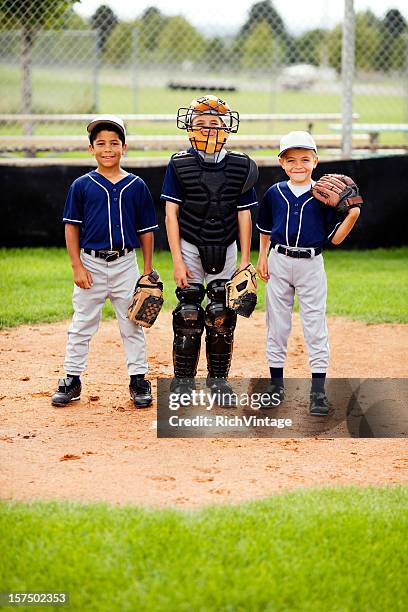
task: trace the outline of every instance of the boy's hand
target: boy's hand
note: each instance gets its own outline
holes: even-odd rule
[[[268,270],[268,264],[266,255],[260,255],[257,264],[256,269],[259,276],[264,282],[267,282],[270,278]]]
[[[74,267],[73,268],[74,283],[80,288],[85,289],[90,289],[93,285],[93,281],[91,273],[84,267],[82,263]]]
[[[182,288],[189,287],[188,279],[194,277],[190,271],[184,263],[183,262],[174,266],[174,279],[178,287]]]
[[[241,260],[240,264],[238,268],[238,271],[240,271],[246,268],[250,265],[250,261],[248,260]],[[256,279],[254,276],[253,281],[255,288],[257,288],[257,284]]]

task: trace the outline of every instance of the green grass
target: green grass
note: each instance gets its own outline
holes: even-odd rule
[[[332,250],[325,253],[325,265],[328,281],[328,290],[327,311],[328,315],[339,315],[372,323],[389,323],[393,322],[408,323],[408,247],[396,249],[381,249],[361,251],[336,251]]]
[[[229,611],[248,610],[328,612],[406,610],[408,605],[407,575],[408,535],[408,487],[389,488],[345,488],[289,493],[235,507],[209,507],[194,513],[171,510],[151,511],[135,507],[115,507],[104,504],[82,505],[71,503],[0,503],[0,535],[3,551],[0,560],[0,591],[67,591],[70,596],[70,610],[104,611]]]
[[[372,323],[408,323],[408,246],[399,249],[356,251],[332,250],[325,252],[325,265],[328,278],[328,298],[327,311],[329,315],[339,315]],[[68,257],[64,248],[0,249],[0,327],[9,327],[24,323],[47,322],[65,319],[71,317],[72,274]],[[154,262],[165,284],[165,310],[171,310],[176,304],[171,258],[168,252],[156,252]],[[263,310],[265,306],[265,284],[258,279],[258,309]],[[103,310],[104,319],[115,317],[111,306],[108,301]],[[257,253],[252,253],[252,261],[256,265]]]

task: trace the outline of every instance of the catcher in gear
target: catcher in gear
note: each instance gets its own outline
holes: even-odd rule
[[[318,163],[316,144],[308,132],[294,131],[282,137],[278,159],[288,179],[275,184],[268,189],[261,203],[257,226],[260,232],[260,248],[257,271],[261,279],[266,281],[267,342],[266,353],[271,376],[271,399],[276,392],[280,398],[284,397],[283,375],[295,293],[298,297],[301,320],[309,356],[309,361],[312,377],[309,410],[312,416],[326,416],[330,410],[325,390],[325,380],[329,357],[328,336],[326,318],[327,283],[322,252],[327,243],[340,244],[351,231],[360,214],[361,199],[356,185],[349,177],[328,175],[315,183],[312,179],[312,174]]]
[[[226,151],[225,146],[229,134],[237,131],[239,126],[239,113],[231,110],[227,102],[214,95],[207,95],[192,101],[189,107],[178,109],[177,126],[186,131],[192,147],[171,157],[166,173],[161,197],[166,203],[166,228],[174,265],[174,276],[177,286],[176,294],[179,301],[173,313],[174,343],[173,348],[174,379],[171,389],[173,393],[189,393],[194,387],[202,335],[205,328],[208,375],[207,386],[226,397],[233,392],[227,380],[231,363],[234,331],[236,324],[237,311],[249,312],[248,301],[243,292],[233,296],[242,301],[230,308],[227,302],[227,285],[237,269],[237,240],[239,236],[241,248],[240,271],[249,266],[251,235],[251,208],[258,203],[254,187],[258,175],[256,164],[246,154]],[[201,306],[207,292],[207,305]],[[229,405],[227,398],[223,405]]]
[[[145,274],[138,279],[133,296],[132,302],[128,309],[128,318],[136,324],[149,328],[153,325],[163,305],[163,284],[159,279],[159,275],[156,270],[152,270],[149,274]]]

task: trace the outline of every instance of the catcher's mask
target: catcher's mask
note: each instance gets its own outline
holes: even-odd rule
[[[219,153],[225,144],[230,133],[237,133],[239,125],[239,115],[237,111],[232,111],[227,103],[214,95],[207,95],[193,100],[188,108],[179,108],[177,115],[177,127],[181,129],[186,129],[192,146],[195,150],[204,152],[210,154]],[[216,117],[219,121],[213,121]]]

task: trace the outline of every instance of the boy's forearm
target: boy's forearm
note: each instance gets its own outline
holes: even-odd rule
[[[267,256],[267,254],[270,244],[270,236],[262,233],[260,233],[259,254],[260,257]]]
[[[360,209],[357,207],[351,209],[343,221],[337,229],[331,240],[332,244],[339,245],[348,235],[351,231],[359,217],[360,213]]]
[[[172,258],[173,264],[177,264],[183,262],[182,258],[180,242],[180,235],[178,219],[175,208],[166,206],[166,215],[165,222],[168,240]]]
[[[250,260],[250,253],[252,230],[252,225],[251,214],[249,210],[238,212],[238,221],[239,235],[241,251],[241,266],[243,263],[248,264]]]
[[[153,258],[154,240],[154,236],[153,232],[147,232],[139,236],[140,245],[142,250],[144,274],[148,274],[152,271],[153,267]]]
[[[65,226],[65,236],[67,251],[70,258],[72,267],[74,268],[82,264],[80,257],[80,226],[66,223]]]

